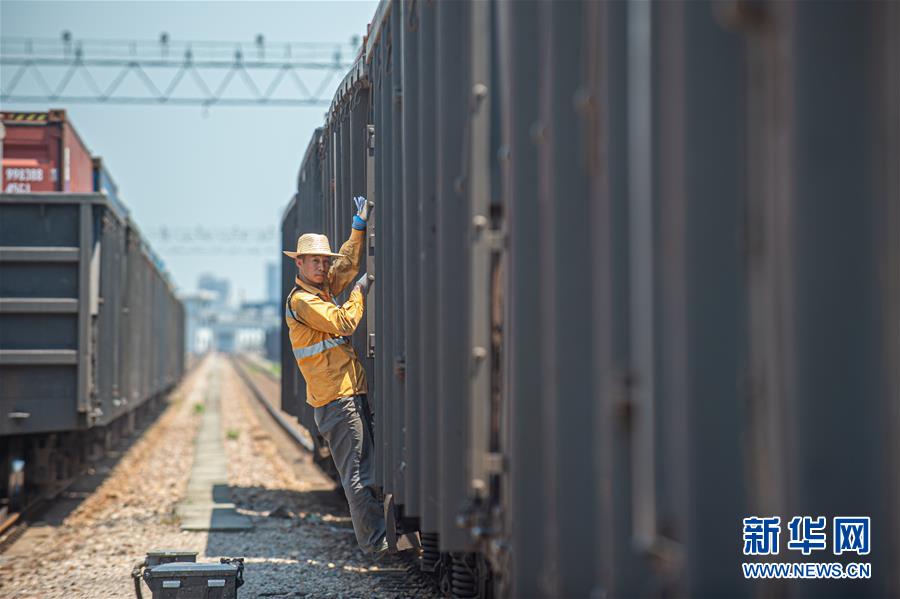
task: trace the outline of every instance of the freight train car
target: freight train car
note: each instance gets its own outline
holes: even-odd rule
[[[131,213],[121,200],[119,194],[118,186],[113,179],[101,157],[95,157],[92,159],[93,169],[93,191],[104,194],[117,211],[123,215],[127,216]]]
[[[29,488],[49,489],[73,475],[85,457],[108,445],[115,436],[134,429],[135,412],[150,400],[162,397],[180,378],[184,369],[184,311],[170,281],[158,267],[157,260],[120,202],[104,193],[24,193],[0,194],[0,440],[2,497],[15,501],[11,489],[20,487],[22,472]],[[4,145],[4,162],[19,160],[16,145]],[[7,141],[19,122],[6,113]]]
[[[376,220],[368,227],[368,270],[377,277],[355,344],[367,370],[376,427],[377,478],[387,500],[424,533],[423,569],[437,570],[454,596],[560,597],[833,595],[850,597],[899,595],[900,479],[900,241],[900,7],[895,3],[815,2],[384,2],[378,7],[358,61],[339,87],[323,128],[316,132],[302,162],[298,192],[283,219],[284,247],[291,247],[300,231],[325,232],[336,246],[348,235],[353,195],[374,199]],[[741,563],[870,563],[871,578],[831,580],[748,580]],[[809,554],[787,548],[788,522],[799,516],[823,516],[829,524],[827,552]],[[771,555],[748,555],[744,517],[780,517],[782,542]],[[871,517],[871,547],[849,555],[838,552],[836,517]],[[302,381],[283,340],[284,406],[304,415]],[[285,296],[295,269],[285,260]]]

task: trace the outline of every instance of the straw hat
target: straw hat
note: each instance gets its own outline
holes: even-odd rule
[[[300,236],[297,241],[297,252],[283,251],[285,255],[291,258],[295,258],[301,255],[324,255],[334,257],[340,257],[341,255],[331,251],[329,240],[325,235],[311,233],[307,233]]]

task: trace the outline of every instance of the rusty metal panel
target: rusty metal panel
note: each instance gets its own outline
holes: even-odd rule
[[[125,260],[126,224],[112,212],[95,208],[100,219],[98,228],[101,236],[100,270],[98,284],[99,299],[103,302],[99,306],[99,316],[96,323],[98,344],[97,349],[97,388],[101,403],[100,408],[108,420],[130,410],[131,406],[121,387],[120,380],[125,371],[122,361],[123,350],[122,343],[123,316],[126,266]],[[160,340],[160,350],[173,357],[177,355],[177,345],[173,348],[163,345],[168,341],[177,341],[170,338],[171,331],[167,330]],[[163,309],[175,309],[169,305],[173,298],[167,298],[167,302],[163,304]],[[170,326],[172,321],[164,317],[160,325]]]
[[[436,388],[437,374],[437,346],[435,336],[437,317],[437,267],[436,196],[437,192],[436,165],[437,142],[436,133],[436,67],[435,58],[436,2],[427,1],[419,3],[420,21],[418,40],[419,54],[418,74],[419,90],[418,148],[419,152],[419,191],[417,198],[419,215],[420,279],[419,289],[420,315],[418,326],[421,366],[418,383],[423,391],[419,423],[421,528],[423,532],[434,533],[439,530],[439,453],[436,441],[438,437],[438,408]]]
[[[125,395],[130,402],[138,402],[141,396],[140,389],[139,368],[141,349],[138,342],[141,332],[140,325],[141,303],[140,276],[143,257],[141,253],[139,233],[132,227],[127,229],[126,248],[126,263],[127,267],[125,301],[125,334],[124,351],[125,371],[124,375]]]
[[[419,51],[418,44],[420,3],[406,0],[402,6],[402,80],[403,88],[402,111],[402,153],[403,191],[402,226],[405,248],[402,254],[404,278],[403,292],[405,310],[399,315],[403,320],[403,343],[405,359],[403,378],[405,387],[404,398],[404,465],[405,483],[403,495],[404,515],[412,517],[420,515],[420,448],[419,425],[424,393],[420,378],[420,369],[422,348],[419,331],[420,323],[420,299],[419,288],[421,278],[419,252],[419,137]]]
[[[535,267],[539,257],[538,233],[537,174],[537,148],[532,139],[533,126],[538,117],[538,98],[533,85],[533,69],[538,60],[537,34],[539,23],[537,2],[500,3],[498,10],[498,30],[503,82],[499,91],[503,124],[503,140],[508,152],[504,172],[504,214],[509,240],[506,296],[517,300],[506,303],[504,345],[506,371],[504,400],[508,403],[510,438],[508,450],[510,471],[504,503],[506,527],[503,535],[509,539],[509,559],[504,583],[512,597],[536,593],[543,554],[543,529],[537,526],[519,526],[518,522],[535,522],[544,518],[544,470],[541,445],[534,442],[543,436],[540,395],[529,391],[540,386],[540,362],[543,349],[536,333],[536,323],[540,322],[542,294],[533,292]]]
[[[350,157],[353,151],[350,138],[351,120],[351,109],[348,102],[344,107],[340,128],[342,150],[340,159],[341,187],[341,192],[335,195],[335,199],[338,209],[338,217],[335,229],[335,237],[333,243],[336,252],[340,245],[348,238],[352,230],[351,224],[353,211],[352,195],[352,178]],[[341,294],[339,303],[343,303],[348,297],[354,285],[350,284]]]
[[[349,181],[348,188],[350,197],[363,196],[369,198],[367,189],[368,149],[369,89],[359,86],[355,91],[350,103],[349,146]],[[368,323],[372,309],[371,300],[374,295],[370,292],[367,298],[365,314],[353,338],[353,344],[358,356],[366,371],[368,385],[372,386],[374,382],[374,363],[367,353],[367,341]],[[368,243],[360,268],[360,275],[368,270]],[[351,223],[354,212],[352,203],[346,199],[347,223]],[[370,225],[374,227],[373,211]],[[349,287],[347,292],[348,296],[353,287]],[[370,234],[367,227],[366,235]]]
[[[392,346],[390,350],[392,389],[390,400],[392,409],[390,437],[391,453],[392,493],[396,504],[403,504],[405,497],[405,483],[406,453],[404,427],[405,423],[405,346],[404,342],[405,300],[404,250],[405,240],[403,217],[406,200],[403,182],[403,123],[402,100],[403,96],[402,73],[404,14],[401,1],[391,12],[391,89],[392,183],[393,195],[391,199],[391,255],[389,259],[392,266],[391,306]]]
[[[393,478],[394,452],[393,436],[394,430],[394,404],[393,347],[394,331],[392,306],[394,283],[393,253],[394,235],[394,212],[398,204],[394,184],[395,141],[394,136],[392,80],[393,60],[391,45],[393,33],[392,23],[385,22],[382,27],[380,48],[382,62],[379,112],[382,121],[375,123],[380,133],[381,153],[376,152],[376,165],[380,165],[377,171],[381,178],[380,213],[380,230],[376,260],[376,267],[378,271],[380,294],[380,323],[378,327],[376,360],[381,366],[376,373],[379,383],[381,411],[380,437],[383,490],[385,494],[393,493],[394,482]]]
[[[366,197],[369,201],[376,204],[375,163],[376,132],[375,127],[371,122],[373,119],[371,115],[373,102],[370,101],[365,136],[366,147],[365,162],[366,184],[365,182]],[[377,308],[375,300],[377,293],[370,292],[367,302],[365,355],[370,361],[374,374],[375,336],[375,315]],[[377,226],[377,213],[370,212],[366,235],[366,266],[368,274],[377,279],[375,268],[375,257]],[[370,87],[370,98],[373,92]],[[372,383],[374,386],[374,377]]]
[[[898,194],[896,171],[898,141],[897,48],[900,14],[893,3],[825,2],[766,7],[764,28],[742,23],[751,46],[748,78],[753,92],[749,97],[748,207],[751,217],[749,265],[753,325],[749,329],[752,364],[752,410],[761,427],[753,431],[756,481],[752,503],[783,517],[811,513],[829,517],[859,512],[875,521],[896,523],[897,485],[882,482],[896,475],[896,364],[887,359],[897,347],[896,304],[897,272],[895,268]],[[897,592],[897,576],[873,574],[897,561],[899,536],[894,530],[871,540],[872,581],[825,581],[786,585],[798,596],[832,593],[848,596],[882,596]],[[789,458],[782,456],[778,479],[768,480],[765,467],[782,447]],[[777,447],[765,447],[768,436]]]
[[[387,443],[385,436],[390,429],[387,414],[389,406],[387,385],[390,375],[386,369],[386,339],[388,335],[384,306],[389,303],[384,299],[390,297],[387,293],[389,272],[386,271],[385,260],[389,236],[390,208],[388,169],[390,151],[389,106],[389,81],[386,73],[388,54],[385,43],[379,43],[375,48],[371,69],[372,79],[373,124],[375,132],[374,175],[376,214],[376,228],[374,240],[374,261],[376,281],[370,294],[375,296],[374,327],[374,400],[376,481],[383,489],[388,472],[385,454]]]
[[[545,304],[538,329],[544,351],[540,365],[542,402],[540,412],[544,422],[545,510],[556,525],[546,528],[544,541],[547,554],[542,566],[542,584],[547,595],[588,595],[593,585],[593,569],[584,565],[595,563],[595,538],[582,532],[585,527],[592,528],[595,512],[595,485],[583,475],[594,468],[593,402],[586,400],[597,392],[592,386],[593,339],[585,333],[585,325],[593,319],[590,248],[591,233],[589,183],[583,131],[587,125],[583,13],[586,3],[544,4],[538,12],[541,25],[539,35],[541,78],[539,84],[538,178],[538,206],[540,256],[536,267],[543,272],[540,284]]]
[[[334,193],[332,197],[326,199],[326,209],[332,218],[329,229],[324,233],[328,236],[333,252],[340,246],[343,240],[343,225],[341,209],[341,200],[346,196],[345,187],[345,162],[349,157],[344,145],[344,136],[346,128],[346,114],[342,108],[339,113],[331,123],[332,130],[331,143],[331,150],[333,154],[333,169]]]
[[[739,522],[746,514],[740,439],[743,433],[742,402],[739,386],[745,342],[743,259],[738,240],[744,227],[743,164],[745,131],[742,39],[717,22],[714,3],[675,2],[655,5],[652,14],[651,69],[649,117],[652,157],[636,151],[631,154],[632,173],[650,172],[652,253],[646,266],[654,279],[644,306],[633,302],[632,307],[653,312],[652,330],[633,330],[652,339],[652,361],[635,359],[635,378],[641,380],[644,368],[651,368],[654,383],[649,391],[655,419],[634,438],[635,451],[645,452],[652,446],[649,460],[644,453],[644,474],[653,476],[653,503],[636,498],[647,485],[635,478],[635,505],[646,512],[635,530],[662,564],[686,564],[686,568],[659,577],[658,585],[674,594],[745,596],[749,589],[740,572],[730,567],[743,557],[730,532],[716,522]],[[690,480],[722,480],[714,495]],[[631,228],[632,234],[648,234],[638,226]],[[633,237],[632,248],[643,243]],[[631,144],[642,143],[632,136]]]
[[[492,370],[491,339],[492,259],[495,249],[497,237],[491,222],[491,146],[491,99],[494,92],[491,77],[491,4],[485,2],[473,4],[470,11],[471,27],[471,84],[468,101],[470,112],[468,125],[470,132],[468,141],[469,211],[466,215],[468,236],[471,247],[470,272],[471,282],[468,358],[470,406],[468,428],[470,433],[467,459],[470,473],[466,490],[472,501],[481,504],[487,500],[490,471],[487,466],[491,428],[491,380]]]
[[[672,37],[680,52],[661,44],[661,56],[683,56],[682,81],[661,81],[656,109],[669,145],[662,145],[661,174],[668,174],[669,180],[660,179],[658,204],[682,211],[681,217],[661,211],[660,222],[668,221],[663,231],[661,267],[670,278],[660,285],[672,310],[663,316],[662,344],[665,361],[661,366],[660,385],[660,461],[665,472],[659,497],[669,499],[673,506],[658,511],[659,534],[683,534],[682,542],[689,564],[683,575],[687,595],[748,594],[748,585],[739,572],[728,568],[742,558],[731,534],[716,522],[737,522],[747,514],[744,451],[740,441],[745,429],[744,402],[741,385],[747,341],[745,263],[742,244],[736,242],[746,229],[745,162],[746,158],[745,43],[737,33],[721,26],[715,2],[676,4],[683,17],[659,15],[664,27],[676,27]],[[714,495],[690,484],[690,480],[717,480],[719,487]],[[683,96],[684,113],[670,111],[680,103],[663,99]],[[677,386],[672,379],[662,368],[681,380]],[[683,513],[684,522],[676,523],[678,511]],[[689,480],[679,473],[691,472]]]
[[[90,203],[83,202],[79,206],[79,221],[80,229],[79,248],[80,258],[78,292],[79,317],[78,322],[78,374],[77,401],[78,411],[85,414],[92,413],[91,400],[91,394],[93,390],[94,380],[93,366],[91,358],[92,344],[92,331],[90,314],[91,302],[90,296],[95,274],[92,270],[92,262],[94,254],[100,249],[94,240],[92,210]]]
[[[326,187],[322,203],[325,221],[323,233],[331,240],[335,240],[336,214],[336,204],[334,200],[337,191],[338,181],[340,175],[339,170],[340,150],[338,146],[340,137],[338,130],[341,121],[331,121],[326,128],[325,150],[326,154]]]
[[[461,2],[437,3],[436,20],[436,82],[437,274],[437,317],[434,337],[437,347],[437,374],[439,470],[439,528],[441,549],[445,551],[466,551],[472,549],[473,543],[468,531],[458,527],[456,521],[460,508],[465,502],[468,485],[467,448],[468,403],[467,375],[469,363],[467,351],[470,283],[469,274],[467,166],[464,162],[470,81],[469,76],[470,4]]]

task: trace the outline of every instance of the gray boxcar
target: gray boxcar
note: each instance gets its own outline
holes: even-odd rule
[[[184,371],[183,345],[184,311],[170,281],[158,268],[134,223],[103,194],[0,194],[0,436],[6,461],[44,443],[47,434],[55,434],[48,447],[62,447],[59,435],[105,427],[173,386]],[[66,451],[80,451],[78,438],[68,435]]]
[[[7,435],[75,430],[105,425],[147,399],[173,386],[183,371],[182,341],[183,309],[170,283],[151,261],[147,247],[133,223],[101,194],[13,194],[0,196],[0,352],[0,414],[0,434]]]
[[[888,2],[382,2],[377,9],[360,59],[339,88],[325,123],[304,158],[299,194],[284,218],[286,248],[301,230],[322,231],[338,244],[348,233],[350,197],[364,190],[376,203],[377,222],[369,227],[369,268],[377,277],[367,311],[368,325],[354,336],[367,367],[376,418],[377,482],[427,539],[423,568],[443,570],[453,594],[510,596],[883,596],[900,594],[899,512],[900,354],[900,5]],[[752,581],[742,575],[742,518],[779,515],[784,526],[796,516],[872,516],[872,549],[868,556],[805,555],[784,549],[768,561],[871,562],[871,579]],[[282,376],[296,376],[296,366],[286,357]]]

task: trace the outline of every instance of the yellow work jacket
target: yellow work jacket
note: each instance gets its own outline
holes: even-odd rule
[[[315,407],[323,406],[336,399],[367,393],[365,372],[349,339],[364,315],[364,297],[356,286],[342,307],[335,304],[333,297],[344,290],[357,274],[364,246],[364,231],[354,230],[340,249],[341,257],[335,258],[330,268],[327,279],[321,289],[295,278],[296,286],[286,300],[285,318],[294,355],[307,386],[307,403]]]

